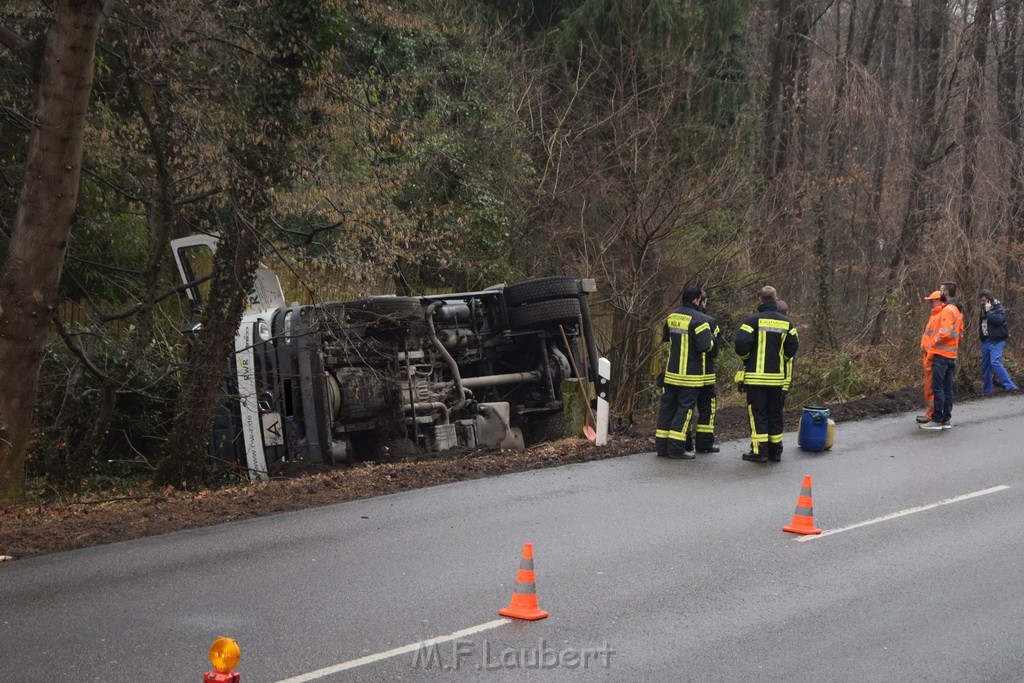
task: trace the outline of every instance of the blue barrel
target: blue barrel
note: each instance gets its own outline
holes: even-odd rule
[[[798,444],[801,449],[813,452],[820,452],[825,449],[828,436],[830,411],[823,406],[804,406],[801,420],[798,431]]]

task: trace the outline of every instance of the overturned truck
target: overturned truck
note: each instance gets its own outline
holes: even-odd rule
[[[444,451],[455,447],[516,449],[561,435],[564,428],[562,381],[582,376],[596,377],[598,354],[586,295],[596,290],[594,280],[563,276],[547,277],[478,291],[413,297],[381,296],[312,305],[286,305],[276,275],[261,269],[236,335],[235,354],[209,441],[212,457],[247,468],[252,478],[262,478],[278,464],[303,461],[335,465],[388,455]],[[173,241],[174,257],[185,283],[198,280],[196,263],[208,261],[216,243],[214,237],[199,236]],[[195,310],[203,305],[199,288],[185,290]]]

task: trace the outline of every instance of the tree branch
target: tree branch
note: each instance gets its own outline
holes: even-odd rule
[[[196,286],[212,279],[213,273],[194,280],[177,286],[164,292],[150,301],[142,302],[116,313],[106,314],[100,314],[100,322],[108,322],[129,317],[149,308],[177,293]]]
[[[31,57],[31,44],[13,31],[0,24],[0,44],[8,49],[13,53],[26,65],[34,70],[35,65]]]

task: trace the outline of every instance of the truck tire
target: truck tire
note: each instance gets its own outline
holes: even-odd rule
[[[554,276],[530,280],[508,286],[504,290],[504,297],[507,306],[512,307],[530,302],[575,297],[579,292],[579,284],[576,278],[567,276]]]
[[[570,324],[576,323],[581,313],[580,300],[573,298],[565,298],[531,303],[509,310],[509,324],[512,330],[523,330],[554,326],[561,323]]]
[[[344,303],[345,312],[355,321],[368,323],[379,322],[386,320],[399,322],[422,317],[423,307],[418,299],[411,297],[387,296],[375,296]]]
[[[529,439],[528,445],[533,445],[543,442],[552,442],[557,441],[566,437],[566,433],[565,418],[562,412],[558,412],[553,414],[531,419],[528,423],[527,428]]]

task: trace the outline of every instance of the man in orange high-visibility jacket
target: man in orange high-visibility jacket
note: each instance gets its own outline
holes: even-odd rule
[[[963,314],[955,299],[955,286],[951,283],[943,283],[941,300],[943,305],[939,313],[937,329],[929,337],[926,352],[931,356],[932,376],[932,391],[934,395],[934,407],[931,421],[921,425],[921,429],[932,430],[949,429],[954,398],[953,385],[959,341],[964,329]]]
[[[921,338],[920,347],[922,351],[922,358],[924,373],[923,389],[926,407],[925,414],[916,417],[916,421],[921,425],[932,421],[934,406],[934,395],[932,391],[932,358],[928,351],[932,339],[939,328],[939,315],[944,305],[941,299],[942,295],[941,291],[937,290],[922,298],[932,306],[930,316]]]

